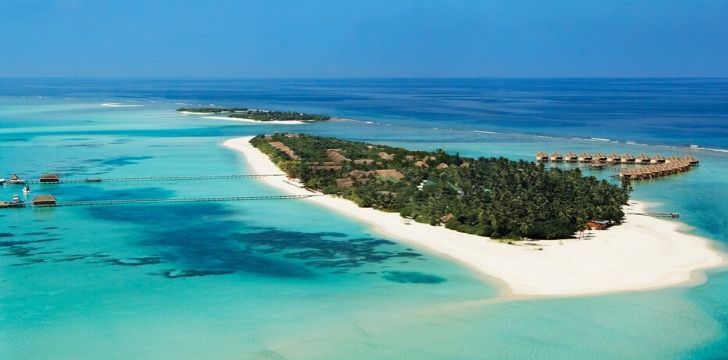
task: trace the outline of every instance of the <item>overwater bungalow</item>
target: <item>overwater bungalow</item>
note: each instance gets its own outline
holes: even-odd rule
[[[585,162],[587,163],[592,161],[592,157],[590,154],[586,153],[581,153],[583,154],[579,155],[578,160],[580,162]]]
[[[637,168],[624,169],[618,174],[621,179],[637,180],[646,179],[676,174],[690,170],[691,166],[690,162],[685,160],[679,160],[675,161],[672,161],[668,163],[662,163],[650,165],[645,167]]]
[[[598,153],[594,155],[593,159],[598,161],[603,162],[607,161],[607,156],[601,153]]]
[[[628,164],[634,164],[635,162],[635,157],[628,153],[625,153],[621,158],[621,163]]]
[[[563,161],[563,157],[560,153],[556,152],[555,151],[552,155],[551,153],[550,160],[553,162],[559,162]]]
[[[26,183],[24,179],[22,179],[15,174],[12,174],[7,181],[8,184],[12,184],[21,185]]]
[[[591,169],[600,170],[605,168],[609,165],[608,164],[604,162],[597,159],[593,159],[589,164],[589,168]]]
[[[696,166],[694,165],[699,165],[699,160],[693,157],[688,155],[683,158],[683,160],[688,161],[691,165]]]
[[[34,198],[32,202],[34,206],[56,206],[57,202],[56,198],[52,195],[39,195]]]
[[[621,162],[621,156],[618,154],[614,152],[607,156],[607,162],[612,163]]]
[[[59,183],[60,181],[60,176],[56,174],[45,174],[40,177],[40,183]]]
[[[578,161],[578,157],[575,153],[571,152],[568,152],[564,157],[564,161],[569,162],[576,162]]]
[[[664,163],[665,161],[664,157],[658,154],[657,154],[650,158],[650,163],[653,164]]]
[[[635,164],[645,164],[650,162],[650,158],[646,155],[644,154],[640,154],[639,156],[635,158]]]
[[[394,160],[394,154],[389,154],[385,152],[379,152],[377,155],[383,160],[389,161]]]
[[[548,154],[547,154],[543,152],[540,152],[536,154],[536,161],[539,162],[544,162],[548,161],[549,157]]]

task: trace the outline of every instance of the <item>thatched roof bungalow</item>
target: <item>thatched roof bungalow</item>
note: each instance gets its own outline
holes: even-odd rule
[[[563,160],[563,156],[559,153],[558,152],[554,152],[550,157],[550,160],[554,162],[559,162]]]
[[[657,154],[651,158],[650,161],[651,164],[664,163],[665,161],[664,157],[658,154]]]
[[[648,163],[650,162],[650,158],[646,155],[644,154],[640,154],[639,156],[635,158],[635,163],[638,164],[643,164]]]
[[[376,175],[385,178],[392,179],[396,181],[398,181],[405,177],[405,175],[395,169],[384,169],[380,170],[375,170]]]
[[[281,142],[275,141],[277,142],[270,142],[269,144],[273,147],[286,154],[290,159],[295,160],[300,160],[300,156],[296,155],[294,151]]]
[[[389,154],[385,152],[379,152],[377,155],[383,160],[389,161],[394,160],[394,154]]]
[[[535,156],[537,162],[543,162],[548,161],[549,157],[548,154],[544,153],[545,152],[540,152],[536,154],[536,158]]]
[[[621,158],[621,162],[624,163],[634,163],[635,161],[635,157],[628,153],[625,153]]]
[[[327,158],[331,161],[335,163],[340,163],[338,164],[345,162],[350,161],[349,159],[344,156],[340,153],[341,149],[328,149],[326,152]]]
[[[440,170],[447,169],[449,166],[448,165],[444,163],[441,163],[436,166],[436,169]]]
[[[415,161],[415,166],[422,168],[429,168],[429,165],[425,162],[420,160],[416,162]]]
[[[564,157],[564,161],[569,162],[576,162],[578,161],[578,157],[575,153],[571,152],[568,152]]]
[[[591,162],[593,158],[592,157],[590,154],[586,153],[583,153],[579,155],[578,160],[580,162]]]
[[[40,177],[40,183],[56,183],[60,182],[60,176],[56,174],[45,174]]]
[[[32,201],[34,206],[53,206],[57,205],[57,201],[55,197],[52,195],[38,195]]]
[[[607,156],[607,162],[620,162],[621,160],[621,156],[618,154],[614,152]]]
[[[369,165],[375,162],[371,159],[355,159],[357,160],[353,160],[354,164],[363,165]]]
[[[604,230],[608,228],[611,224],[611,222],[607,220],[591,220],[586,223],[587,228],[591,230]]]

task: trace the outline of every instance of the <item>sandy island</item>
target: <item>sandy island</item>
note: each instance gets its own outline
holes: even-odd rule
[[[371,226],[376,233],[449,257],[503,284],[506,294],[512,296],[573,296],[654,289],[674,286],[699,284],[705,281],[703,270],[728,265],[726,254],[712,248],[710,240],[678,231],[682,223],[633,214],[644,211],[643,205],[633,201],[625,208],[626,218],[624,224],[602,231],[594,231],[592,238],[542,241],[530,241],[524,244],[512,245],[487,238],[458,232],[443,227],[405,221],[399,214],[358,207],[355,203],[341,198],[325,195],[305,199]],[[281,170],[264,154],[250,144],[251,136],[226,140],[223,145],[242,153],[252,174],[282,174]],[[286,177],[263,177],[261,181],[290,194],[312,194]]]

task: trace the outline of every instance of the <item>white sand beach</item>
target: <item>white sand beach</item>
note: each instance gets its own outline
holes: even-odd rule
[[[683,223],[633,214],[643,212],[644,205],[633,201],[624,209],[627,214],[624,224],[602,231],[593,231],[593,238],[579,240],[575,239],[542,241],[533,241],[526,244],[512,245],[482,237],[457,232],[443,227],[412,222],[408,224],[399,214],[383,212],[369,208],[361,208],[347,200],[327,195],[305,199],[370,226],[376,233],[455,260],[502,284],[506,295],[520,297],[543,296],[573,296],[653,289],[702,283],[706,277],[701,270],[727,265],[726,254],[712,247],[710,240],[678,231]],[[242,153],[251,173],[266,174],[283,173],[268,157],[250,144],[251,136],[226,140],[223,145]],[[260,180],[289,194],[311,194],[308,190],[300,188],[284,177],[265,177]]]

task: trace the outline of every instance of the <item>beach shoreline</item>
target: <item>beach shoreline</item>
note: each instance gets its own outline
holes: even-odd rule
[[[406,221],[398,213],[388,213],[368,208],[361,208],[346,199],[325,195],[305,199],[367,225],[376,233],[455,260],[502,286],[504,295],[515,297],[542,297],[579,296],[695,285],[705,282],[704,270],[725,266],[728,262],[726,254],[712,247],[712,242],[708,239],[681,232],[682,223],[635,214],[644,212],[644,204],[634,201],[625,207],[625,223],[603,231],[594,231],[589,239],[542,240],[517,242],[513,245],[483,237],[457,232],[444,227]],[[251,173],[266,174],[284,174],[264,153],[250,145],[251,136],[226,140],[223,145],[242,154]],[[264,177],[259,180],[288,194],[312,194],[285,177]]]

